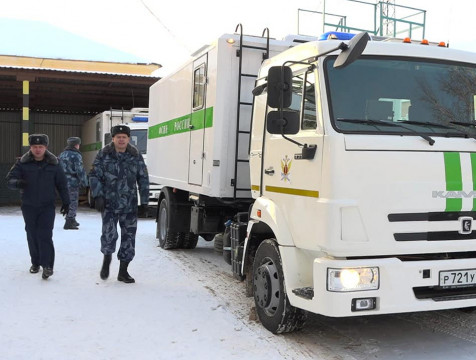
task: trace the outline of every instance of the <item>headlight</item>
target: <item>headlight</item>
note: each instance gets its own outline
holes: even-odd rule
[[[361,268],[344,268],[340,269],[328,268],[328,273],[327,290],[332,291],[345,292],[354,291],[375,290],[379,288],[379,271],[378,267],[363,267]]]

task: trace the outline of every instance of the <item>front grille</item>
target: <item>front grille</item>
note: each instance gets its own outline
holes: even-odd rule
[[[397,241],[441,241],[476,240],[476,231],[473,231],[468,234],[463,232],[461,234],[458,230],[462,225],[457,221],[462,217],[466,217],[476,219],[476,212],[472,211],[461,211],[459,212],[439,212],[417,213],[407,213],[389,214],[388,217],[389,222],[421,222],[419,221],[431,222],[450,221],[457,224],[455,224],[456,231],[438,231],[420,232],[398,233],[394,233],[394,239]]]
[[[413,289],[416,299],[432,299],[435,301],[464,300],[462,299],[476,298],[476,286],[472,287],[458,288],[443,288],[436,286],[432,286],[428,287],[414,287]]]

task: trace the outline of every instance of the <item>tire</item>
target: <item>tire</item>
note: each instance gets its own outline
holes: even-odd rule
[[[184,249],[194,249],[196,246],[198,242],[198,237],[200,237],[196,234],[189,232],[190,233],[186,233],[183,239],[183,242],[181,247]]]
[[[178,233],[177,234],[176,243],[176,247],[178,248],[182,248],[184,239],[186,234],[184,232],[180,232]]]
[[[293,307],[289,302],[286,292],[281,259],[278,246],[274,238],[263,241],[258,248],[253,263],[253,294],[255,301],[257,315],[264,327],[272,333],[277,334],[295,331],[301,329],[305,324],[307,313],[303,310]]]
[[[226,263],[230,265],[231,265],[232,261],[231,256],[232,253],[231,248],[231,234],[228,227],[225,231],[223,237],[223,257]]]
[[[173,249],[177,248],[178,243],[179,239],[179,233],[170,231],[170,210],[168,202],[166,198],[163,198],[160,204],[158,211],[156,237],[159,241],[159,246],[165,250]]]
[[[224,235],[223,233],[219,233],[214,236],[214,251],[220,254],[223,253],[223,241]]]
[[[95,204],[94,199],[92,196],[90,188],[88,186],[87,191],[87,197],[88,203],[90,208],[95,208]]]

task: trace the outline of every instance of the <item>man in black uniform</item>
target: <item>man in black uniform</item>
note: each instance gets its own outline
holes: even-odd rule
[[[43,267],[42,279],[48,279],[53,273],[55,251],[52,238],[52,233],[54,225],[56,189],[59,193],[63,205],[60,212],[64,215],[68,213],[70,201],[68,193],[67,182],[64,172],[57,159],[52,153],[47,150],[49,136],[42,134],[29,135],[30,150],[21,157],[14,165],[6,177],[9,189],[20,189],[22,194],[22,203],[21,207],[25,223],[25,227],[31,260],[30,273],[39,273],[39,266]]]

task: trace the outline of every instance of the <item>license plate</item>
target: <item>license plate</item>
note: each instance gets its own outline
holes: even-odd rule
[[[439,286],[444,287],[465,287],[476,286],[476,269],[466,269],[464,270],[440,271],[439,276]]]

